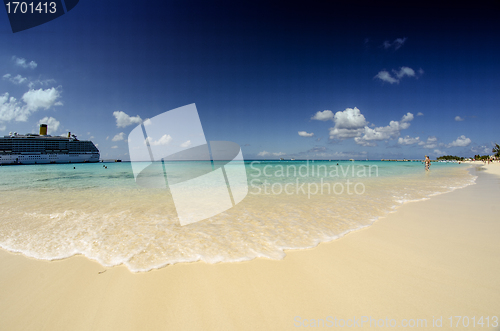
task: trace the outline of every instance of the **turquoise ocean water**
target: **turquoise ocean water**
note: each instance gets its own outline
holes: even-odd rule
[[[333,240],[353,230],[368,226],[403,203],[423,199],[472,184],[476,178],[467,171],[468,165],[433,163],[430,172],[425,172],[422,162],[342,161],[245,161],[248,181],[248,194],[245,199],[231,209],[208,219],[184,226],[180,225],[170,191],[165,187],[146,188],[136,184],[130,163],[1,166],[0,171],[0,247],[39,259],[54,260],[81,254],[106,266],[124,264],[132,271],[145,271],[180,262],[204,261],[210,263],[244,261],[259,257],[284,259],[286,249],[297,249],[313,247],[319,243]],[[197,162],[179,162],[174,165],[195,173],[197,169]],[[204,194],[210,194],[210,187],[203,187]]]

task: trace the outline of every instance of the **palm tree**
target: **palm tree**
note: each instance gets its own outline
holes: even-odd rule
[[[493,154],[494,152],[496,157],[500,157],[500,146],[499,144],[495,144],[495,146],[492,150]]]

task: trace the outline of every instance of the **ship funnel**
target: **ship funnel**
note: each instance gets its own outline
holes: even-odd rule
[[[71,132],[68,132],[68,138],[71,138]]]
[[[47,135],[47,124],[41,124],[40,127],[40,135]]]

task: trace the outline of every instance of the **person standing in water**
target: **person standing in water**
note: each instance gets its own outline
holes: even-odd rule
[[[430,163],[431,162],[428,156],[426,154],[425,157],[425,161],[424,159],[425,166],[425,170],[428,171],[429,171]]]

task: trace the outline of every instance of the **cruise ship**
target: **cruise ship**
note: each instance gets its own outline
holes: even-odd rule
[[[65,137],[47,135],[47,125],[43,123],[40,127],[40,134],[28,134],[22,135],[15,133],[10,133],[4,137],[0,137],[0,165],[17,164],[40,164],[63,163],[76,163],[99,162],[100,155],[99,151],[92,141],[84,141],[78,140],[76,136],[70,133]]]

